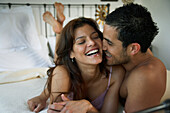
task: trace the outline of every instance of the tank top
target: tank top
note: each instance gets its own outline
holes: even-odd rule
[[[105,96],[107,94],[110,84],[111,77],[112,73],[112,68],[111,66],[110,70],[108,84],[106,90],[99,96],[95,99],[96,100],[91,101],[91,103],[96,109],[100,110],[102,108]]]
[[[109,89],[110,83],[112,72],[112,68],[111,66],[110,70],[108,84],[106,90],[99,96],[94,100],[90,102],[97,110],[100,110],[102,108],[105,96],[107,93]],[[74,95],[72,91],[71,93],[68,94],[70,95],[66,96],[71,100],[73,100],[73,97]]]

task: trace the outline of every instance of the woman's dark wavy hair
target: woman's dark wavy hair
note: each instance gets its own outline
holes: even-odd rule
[[[93,27],[99,35],[100,38],[103,39],[103,35],[99,29],[98,25],[97,24],[93,19],[81,17],[81,18],[74,19],[67,24],[63,29],[60,36],[61,36],[59,41],[58,44],[58,48],[56,52],[58,56],[58,57],[55,63],[56,66],[63,65],[65,66],[68,71],[69,73],[70,71],[71,86],[70,92],[73,92],[74,94],[73,100],[74,99],[78,99],[85,98],[86,96],[86,91],[85,93],[86,88],[83,78],[82,78],[80,70],[76,63],[76,61],[72,62],[70,58],[70,54],[73,49],[73,46],[75,38],[75,30],[78,28],[83,26],[87,24]],[[53,71],[55,67],[51,68],[50,68],[47,73],[49,77],[48,78],[47,84],[47,88],[50,94],[51,94],[51,83]],[[99,66],[101,73],[106,72],[105,66],[105,59],[103,59]],[[64,92],[59,92],[62,93],[66,93]],[[106,76],[108,75],[107,73]],[[68,91],[67,93],[69,93]]]
[[[117,8],[117,9],[108,15],[107,16],[105,20],[106,24],[113,27],[117,28],[119,34],[118,39],[123,42],[123,47],[126,48],[129,44],[134,43],[139,43],[141,47],[141,52],[146,52],[149,47],[150,47],[151,43],[154,38],[158,33],[158,29],[155,22],[153,22],[150,12],[144,7],[140,5],[131,3],[133,4],[123,5],[125,6],[121,7]]]

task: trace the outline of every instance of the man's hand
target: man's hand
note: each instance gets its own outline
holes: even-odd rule
[[[63,95],[65,94],[62,94],[61,97],[63,101],[63,102],[54,103],[48,106],[48,111],[46,112],[51,113],[57,113],[61,112],[61,111],[64,107],[66,104],[65,100],[66,101],[70,101],[69,100],[68,98]]]
[[[97,110],[93,107],[89,101],[82,99],[83,100],[72,101],[68,99],[68,98],[63,95],[65,94],[62,94],[61,97],[63,101],[63,102],[54,103],[51,105],[49,105],[48,112],[49,113],[59,113],[57,112],[64,113],[87,113],[89,111],[97,112]]]

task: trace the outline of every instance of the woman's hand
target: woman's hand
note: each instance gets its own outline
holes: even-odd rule
[[[91,112],[95,113],[98,112],[91,104],[90,102],[84,99],[75,101],[71,101],[66,97],[62,94],[61,97],[63,100],[63,102],[53,103],[55,104],[49,105],[48,112],[49,113],[59,113],[57,112],[64,113],[84,113]]]
[[[38,112],[45,108],[46,106],[46,99],[41,97],[42,96],[37,96],[33,98],[28,100],[27,102],[30,110],[34,112]]]

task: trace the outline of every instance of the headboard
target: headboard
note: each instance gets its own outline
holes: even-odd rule
[[[95,21],[99,21],[99,27],[102,28],[103,26],[101,20],[100,20],[103,15],[105,15],[105,16],[109,13],[110,5],[111,4],[63,4],[64,6],[64,12],[66,19],[64,23],[64,25],[69,21],[74,18],[77,17],[87,17],[92,18],[97,20]],[[42,4],[24,3],[0,3],[0,10],[3,9],[8,8],[10,9],[15,7],[27,5],[27,6],[31,6],[33,11],[34,16],[37,30],[39,36],[42,35],[46,37],[46,38],[49,37],[55,36],[55,34],[52,29],[52,27],[43,21],[43,17],[42,16],[45,11],[50,11],[53,15],[55,18],[56,12],[54,5],[55,4]],[[50,48],[49,43],[47,43],[49,50],[50,54],[49,55],[53,57],[52,49]]]

